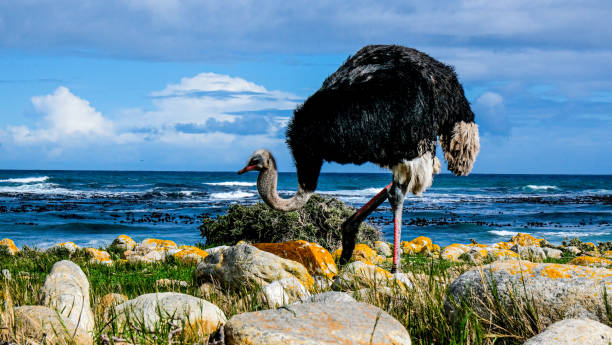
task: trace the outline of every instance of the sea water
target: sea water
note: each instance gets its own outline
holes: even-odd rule
[[[62,241],[73,241],[82,246],[102,246],[111,242],[117,235],[126,234],[138,241],[150,237],[169,239],[185,244],[203,242],[198,229],[201,216],[223,214],[232,203],[252,204],[260,201],[256,188],[256,173],[238,175],[234,172],[133,172],[111,171],[19,171],[1,170],[0,175],[0,237],[12,238],[17,244],[45,248]],[[465,177],[441,174],[435,177],[433,185],[421,196],[408,196],[404,204],[402,241],[422,235],[430,237],[438,244],[467,243],[472,239],[480,243],[492,243],[508,239],[518,232],[527,233],[559,243],[566,238],[578,237],[586,241],[612,241],[612,176],[528,175],[497,175],[475,174]],[[323,173],[320,178],[317,192],[326,196],[335,197],[355,207],[360,207],[392,180],[390,174],[367,174]],[[389,203],[385,202],[367,220],[380,229],[387,241],[393,238],[392,216]],[[280,172],[278,185],[281,196],[288,197],[297,189],[296,174]]]

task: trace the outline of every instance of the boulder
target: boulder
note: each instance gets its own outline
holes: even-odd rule
[[[201,282],[218,282],[226,286],[234,288],[239,288],[247,284],[256,284],[263,286],[273,281],[288,278],[296,278],[302,282],[308,289],[315,282],[303,265],[294,261],[282,258],[273,254],[260,250],[248,244],[241,244],[217,252],[208,256],[202,261],[197,266],[194,273],[196,281]]]
[[[612,328],[599,322],[591,320],[573,319],[566,319],[554,323],[547,328],[541,333],[527,340],[523,345],[549,345],[553,344],[558,345],[608,345],[612,343]]]
[[[491,261],[503,260],[507,260],[518,259],[519,255],[515,252],[509,249],[497,248],[488,247],[487,253],[488,257]]]
[[[569,246],[565,248],[565,249],[573,255],[578,255],[582,252],[578,247],[574,246]]]
[[[166,252],[162,250],[155,249],[147,252],[137,251],[128,251],[124,252],[127,262],[134,264],[135,263],[148,263],[159,262],[165,260],[166,256]]]
[[[301,240],[278,243],[257,243],[252,245],[261,250],[274,254],[283,258],[295,261],[302,264],[308,271],[311,276],[323,276],[330,279],[334,277],[338,271],[332,255],[324,248],[317,244]]]
[[[7,281],[11,281],[12,279],[12,277],[10,271],[7,269],[2,269],[1,274],[2,274],[2,278]]]
[[[111,246],[123,251],[133,250],[136,246],[136,242],[130,237],[126,235],[120,235],[116,238],[115,238],[111,244]]]
[[[120,320],[129,320],[135,327],[144,329],[150,332],[154,331],[169,321],[176,325],[181,326],[188,336],[196,336],[205,337],[217,330],[222,325],[227,321],[226,317],[222,311],[215,305],[205,300],[192,296],[184,294],[172,292],[165,292],[163,293],[155,293],[145,294],[116,306],[115,311]]]
[[[474,264],[478,265],[483,264],[484,260],[488,258],[489,253],[486,247],[481,247],[475,246],[465,253],[466,256],[468,261]]]
[[[179,262],[188,265],[194,265],[202,261],[205,257],[209,255],[207,252],[199,248],[192,246],[182,246],[178,249],[182,249],[178,252],[173,254],[173,257]]]
[[[298,301],[303,301],[310,297],[310,294],[306,288],[302,285],[300,281],[295,278],[286,278],[284,279],[278,280],[266,285],[262,289],[263,295],[270,308],[275,308]]]
[[[516,234],[518,235],[513,236],[510,242],[514,244],[519,245],[524,247],[528,246],[532,246],[534,245],[540,247],[543,241],[546,241],[543,239],[539,239],[529,234],[521,233]]]
[[[223,251],[229,248],[230,248],[230,246],[224,245],[220,246],[210,248],[206,248],[205,251],[210,255],[216,253],[220,251]]]
[[[92,336],[74,324],[70,319],[64,317],[55,310],[48,307],[40,306],[22,306],[14,308],[14,318],[16,334],[16,339],[19,344],[37,344],[41,343],[44,335],[46,344],[64,344],[87,345],[93,344]]]
[[[452,261],[459,261],[460,256],[470,250],[471,249],[467,246],[462,244],[455,243],[450,245],[443,248],[440,254],[440,257],[445,260]]]
[[[357,244],[354,249],[350,261],[361,261],[370,264],[379,264],[385,261],[385,258],[377,254],[376,251],[371,248],[365,244]],[[336,260],[338,260],[342,253],[342,248],[339,248],[332,253],[332,257]]]
[[[144,240],[137,246],[136,250],[151,249],[174,249],[178,248],[178,247],[174,241],[168,240],[163,240],[152,238],[148,238]]]
[[[330,302],[326,303],[317,302],[297,304],[274,310],[267,310],[236,315],[229,320],[225,327],[225,339],[227,345],[247,344],[252,345],[277,345],[300,344],[322,345],[341,344],[391,344],[398,345],[403,344],[410,345],[411,341],[408,332],[398,321],[382,310],[369,304],[357,302]]]
[[[63,248],[67,250],[71,253],[73,253],[77,250],[81,248],[73,242],[63,242],[55,245],[50,248],[49,249],[53,250],[59,248]]]
[[[510,249],[514,252],[517,253],[520,259],[527,260],[534,262],[541,262],[546,259],[546,255],[543,249],[539,246],[534,245],[524,246],[516,244]]]
[[[5,247],[10,254],[13,255],[17,254],[20,251],[12,240],[8,238],[3,238],[5,239],[0,240],[0,247]]]
[[[50,273],[47,277],[43,286],[40,291],[40,304],[55,309],[80,329],[87,333],[93,332],[94,326],[94,316],[90,306],[89,281],[79,266],[68,260],[63,260],[54,264]]]
[[[420,236],[410,241],[402,241],[400,244],[404,253],[409,254],[415,254],[423,252],[434,252],[434,246],[432,240],[429,238],[424,236]]]
[[[544,247],[546,248],[543,248],[545,254],[547,258],[558,259],[560,259],[562,256],[562,251],[558,249],[548,247]]]
[[[364,288],[376,288],[380,286],[400,288],[403,289],[411,287],[412,285],[408,278],[401,274],[395,275],[377,266],[364,263],[360,261],[355,261],[346,265],[334,280],[333,286],[338,289],[347,290],[356,290]]]
[[[93,248],[86,248],[85,250],[86,254],[90,259],[89,263],[96,264],[112,265],[113,261],[112,261],[109,253],[105,251]]]
[[[584,266],[593,267],[607,267],[611,265],[612,261],[609,260],[601,257],[585,256],[580,256],[575,258],[568,262],[568,264]]]
[[[377,254],[382,256],[385,257],[389,257],[393,255],[393,251],[390,244],[386,242],[382,241],[375,241],[374,244],[374,249],[376,250]]]
[[[491,305],[497,295],[500,305],[509,308],[514,305],[521,304],[531,304],[537,313],[540,321],[546,325],[565,318],[588,318],[605,322],[607,318],[603,291],[605,287],[608,298],[607,304],[612,303],[612,271],[608,269],[549,263],[545,264],[538,264],[522,260],[496,261],[491,264],[465,272],[450,285],[450,298],[446,302],[447,311],[450,317],[454,316],[455,302],[466,300],[476,312],[486,319],[494,318],[496,307]],[[492,293],[492,289],[497,289],[496,293]]]
[[[313,295],[304,301],[302,303],[313,303],[317,302],[328,303],[336,302],[347,303],[356,302],[354,298],[348,294],[343,292],[333,291],[325,292]]]

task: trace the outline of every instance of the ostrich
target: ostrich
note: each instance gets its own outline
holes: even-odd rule
[[[398,249],[400,240],[403,203],[407,192],[419,195],[432,184],[433,174],[440,172],[440,163],[435,154],[438,138],[450,171],[457,175],[468,175],[479,151],[478,127],[474,122],[474,115],[452,68],[415,49],[394,45],[371,45],[361,49],[323,82],[322,87],[294,110],[294,115],[287,128],[286,141],[292,153],[297,170],[298,190],[290,199],[282,199],[277,192],[277,170],[275,160],[269,151],[262,149],[255,151],[239,174],[254,170],[259,171],[257,183],[258,192],[265,203],[275,210],[290,211],[302,207],[315,190],[323,161],[361,165],[367,161],[392,170],[392,182],[343,223],[341,266],[349,261],[355,246],[355,239],[360,223],[387,198],[392,206],[394,225],[393,272],[399,269]]]

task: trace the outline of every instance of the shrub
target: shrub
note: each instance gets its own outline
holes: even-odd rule
[[[263,203],[248,206],[236,204],[230,206],[227,214],[214,217],[204,216],[200,227],[201,235],[206,238],[206,245],[234,245],[237,241],[244,240],[254,242],[280,242],[294,240],[304,240],[317,243],[328,249],[334,249],[340,247],[342,237],[341,226],[344,221],[356,211],[335,198],[327,198],[314,194],[303,208],[290,212],[275,211]],[[380,231],[369,224],[363,223],[360,227],[356,242],[371,244],[381,238]]]

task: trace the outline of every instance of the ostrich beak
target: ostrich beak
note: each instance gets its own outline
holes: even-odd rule
[[[251,171],[256,169],[258,167],[255,165],[249,165],[251,166],[247,166],[237,172],[240,175],[245,173],[246,172]]]

